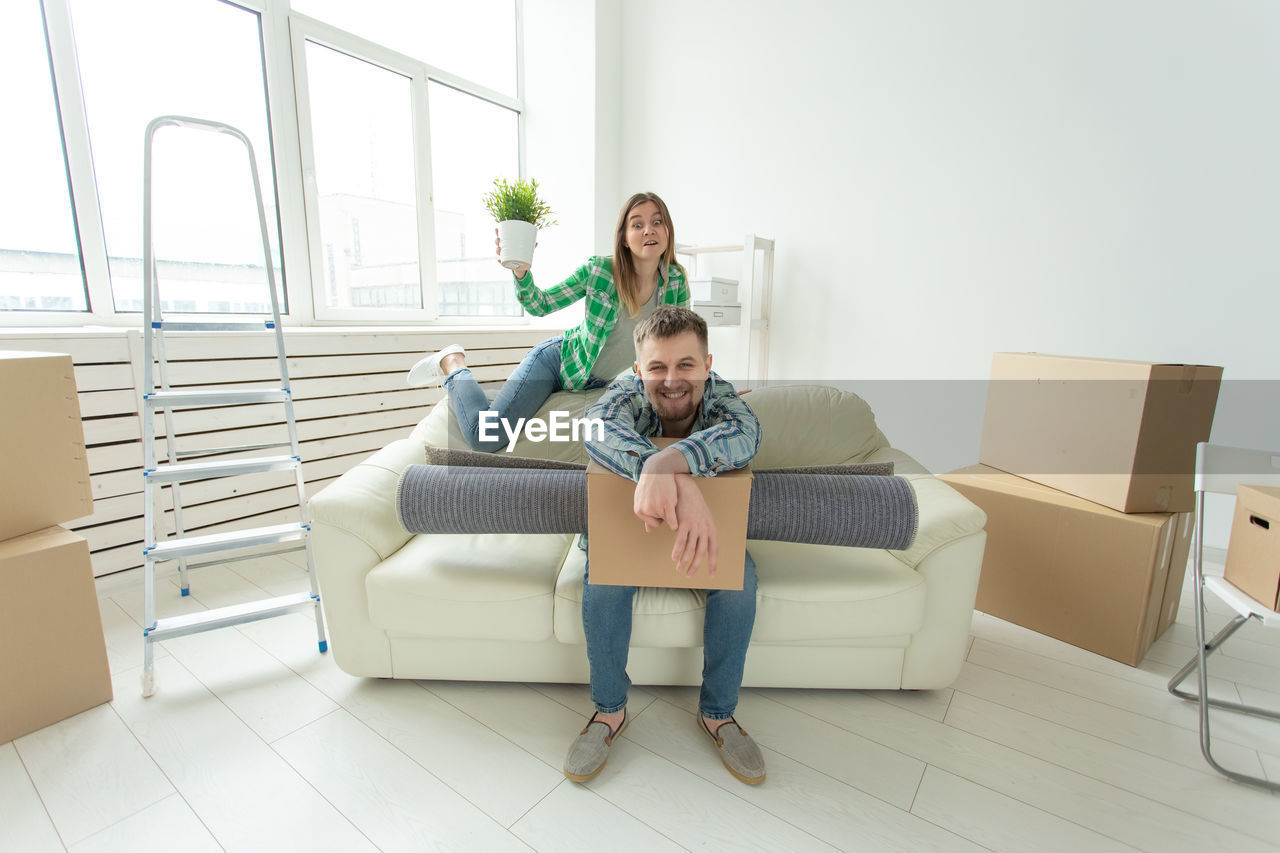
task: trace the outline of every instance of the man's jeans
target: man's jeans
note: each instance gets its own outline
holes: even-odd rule
[[[743,675],[746,654],[753,627],[756,608],[757,579],[754,561],[748,552],[745,561],[743,590],[707,590],[704,625],[704,666],[699,708],[702,715],[711,720],[728,719],[735,711]],[[591,698],[598,712],[606,714],[625,708],[630,681],[626,673],[635,587],[596,585],[589,583],[589,560],[582,596],[582,611],[591,679]]]
[[[461,432],[473,450],[481,452],[495,452],[507,446],[509,438],[501,423],[504,418],[514,430],[519,420],[534,415],[552,394],[563,389],[560,373],[562,336],[556,336],[535,346],[516,367],[491,404],[469,368],[462,368],[448,375],[443,384],[450,397],[450,403]],[[486,411],[494,412],[496,416],[488,419],[490,440],[480,440],[480,414]],[[607,384],[592,377],[583,390],[591,390]]]

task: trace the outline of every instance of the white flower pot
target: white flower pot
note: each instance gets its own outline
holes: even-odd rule
[[[504,268],[513,269],[522,265],[531,265],[536,240],[537,228],[531,223],[518,220],[506,220],[498,223],[499,235],[501,243],[500,263]]]

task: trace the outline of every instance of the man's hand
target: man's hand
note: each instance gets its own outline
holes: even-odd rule
[[[676,571],[691,577],[705,560],[708,564],[708,575],[713,578],[717,569],[718,549],[717,531],[709,509],[693,477],[686,474],[674,475],[677,492],[676,514],[679,524],[672,556]]]
[[[666,523],[674,530],[679,530],[675,473],[688,473],[688,465],[682,454],[669,448],[646,458],[636,486],[633,507],[635,513],[645,524],[646,532],[650,532]]]

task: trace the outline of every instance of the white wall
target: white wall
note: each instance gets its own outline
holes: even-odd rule
[[[621,4],[619,189],[654,189],[669,202],[681,241],[719,242],[753,231],[778,240],[770,377],[857,381],[890,438],[938,471],[975,461],[991,352],[1021,350],[1224,365],[1228,379],[1280,379],[1280,109],[1280,4],[1267,0],[855,0],[851,2],[736,0]],[[1223,395],[1213,440],[1280,446],[1280,412],[1262,396],[1280,397],[1280,384],[1256,382]]]

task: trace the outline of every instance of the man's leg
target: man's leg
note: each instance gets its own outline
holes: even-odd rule
[[[748,553],[745,558],[743,590],[714,590],[708,592],[704,625],[704,672],[699,704],[699,724],[713,740],[722,762],[734,777],[748,784],[758,784],[764,781],[766,773],[763,756],[756,743],[732,716],[736,709],[755,615],[757,580],[754,562]]]
[[[625,671],[629,645],[634,587],[598,586],[589,583],[589,560],[584,580],[582,609],[591,679],[591,698],[597,710],[570,746],[564,767],[566,778],[582,783],[596,776],[603,768],[614,740],[625,726],[627,693],[630,683]]]
[[[450,397],[450,404],[459,427],[472,450],[483,452],[494,452],[506,446],[510,440],[499,419],[505,418],[514,430],[518,420],[534,415],[550,395],[561,388],[560,372],[560,355],[561,337],[557,336],[535,346],[517,366],[491,404],[469,368],[464,366],[451,372],[444,380],[444,386]],[[491,439],[480,439],[480,414],[492,411],[496,417],[489,419]]]
[[[591,683],[591,698],[601,720],[615,719],[620,722],[626,704],[630,682],[626,670],[630,639],[635,587],[598,585],[589,583],[589,559],[584,576],[582,603],[583,628],[586,637]]]
[[[744,567],[744,588],[740,590],[710,590],[707,595],[704,625],[704,669],[699,709],[713,732],[717,721],[727,720],[736,709],[748,647],[754,623],[756,604],[757,579],[754,561],[748,552]]]

